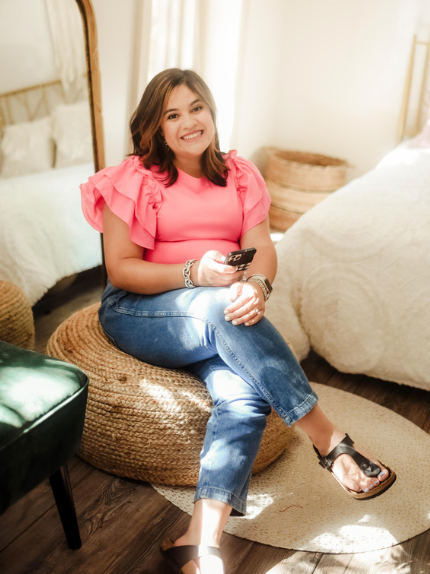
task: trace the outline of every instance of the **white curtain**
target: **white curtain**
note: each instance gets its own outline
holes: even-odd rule
[[[175,67],[194,70],[204,78],[213,93],[218,109],[218,126],[222,151],[228,151],[234,125],[234,114],[241,42],[243,5],[243,0],[143,0],[143,4],[139,2],[136,14],[141,23],[136,26],[136,40],[135,73],[137,77],[134,82],[135,90],[130,112],[137,104],[145,87],[152,77],[166,68]]]
[[[199,50],[199,5],[198,0],[152,0],[150,40],[148,71],[148,80],[161,71],[167,68],[176,67],[185,69],[193,67]]]
[[[52,40],[54,48],[56,66],[59,73],[66,96],[73,100],[79,92],[86,88],[86,67],[85,48],[82,19],[77,4],[75,0],[45,0]]]

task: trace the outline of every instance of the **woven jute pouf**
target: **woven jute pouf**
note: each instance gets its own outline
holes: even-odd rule
[[[98,319],[99,304],[95,304],[74,314],[59,327],[50,338],[46,350],[47,354],[77,365],[86,373],[90,380],[85,426],[79,455],[97,468],[117,475],[167,485],[195,485],[198,479],[199,457],[212,405],[210,395],[200,380],[186,371],[161,368],[144,363],[118,350],[105,336]],[[254,468],[254,473],[263,470],[283,452],[292,439],[293,433],[273,411],[269,418]]]
[[[0,281],[0,340],[27,349],[33,349],[35,341],[35,329],[32,311],[29,301],[21,290],[15,285],[9,282],[4,281]]]

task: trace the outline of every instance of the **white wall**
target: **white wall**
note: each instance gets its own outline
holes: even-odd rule
[[[132,81],[131,77],[133,61],[136,0],[92,0],[95,15],[98,39],[100,69],[101,73],[102,105],[105,145],[105,161],[107,166],[120,163],[127,153],[128,147],[129,97]]]
[[[50,34],[44,0],[0,0],[0,93],[17,90],[41,83],[45,83],[59,79],[59,75],[55,67],[52,42]]]
[[[232,149],[237,149],[239,154],[249,158],[261,147],[267,145],[274,145],[279,119],[279,111],[282,104],[282,96],[280,88],[283,52],[283,0],[267,0],[263,2],[256,0],[247,0],[244,4],[242,40],[236,103],[236,118],[231,145]]]
[[[326,154],[347,159],[356,168],[349,171],[350,178],[365,173],[396,145],[396,130],[412,36],[416,29],[420,0],[361,0],[357,2],[350,0],[273,0],[262,3],[257,0],[250,0],[250,11],[247,24],[247,48],[244,59],[244,91],[241,99],[235,143],[241,154],[256,159],[255,151],[261,146],[270,145]]]
[[[258,161],[258,151],[263,145],[312,151],[344,158],[355,167],[349,171],[349,178],[368,172],[396,144],[395,137],[412,35],[415,30],[430,40],[430,0],[263,0],[244,0],[244,23],[241,58],[238,77],[236,116],[231,146],[244,156]],[[134,35],[138,0],[93,0],[99,40],[105,137],[106,165],[120,163],[128,149],[128,126],[135,57]]]

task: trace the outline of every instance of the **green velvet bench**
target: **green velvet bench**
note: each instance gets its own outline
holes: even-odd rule
[[[69,547],[75,549],[81,546],[80,535],[66,463],[78,451],[83,429],[88,389],[88,377],[78,368],[59,360],[0,341],[0,514],[22,497],[49,477],[50,482]]]

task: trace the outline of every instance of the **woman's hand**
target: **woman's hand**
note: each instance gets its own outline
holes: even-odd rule
[[[227,287],[240,280],[244,276],[244,271],[236,271],[236,266],[223,265],[224,256],[218,251],[213,250],[205,253],[200,261],[194,264],[191,268],[191,279],[196,286],[215,287]]]
[[[255,325],[263,316],[265,311],[265,302],[263,293],[260,286],[254,282],[240,282],[232,285],[230,289],[230,299],[235,302],[225,309],[225,319],[232,322],[233,326],[244,323],[247,326]]]

